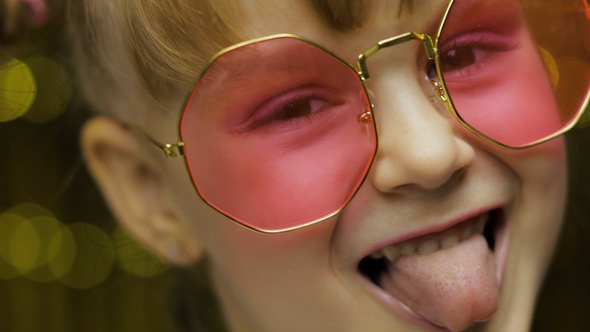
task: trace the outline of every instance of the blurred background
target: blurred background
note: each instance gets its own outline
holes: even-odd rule
[[[168,298],[175,277],[168,266],[130,240],[114,221],[88,175],[79,153],[78,138],[80,127],[89,114],[71,78],[64,38],[63,18],[59,16],[61,0],[48,1],[49,8],[43,8],[43,2],[31,0],[0,0],[0,294],[0,332],[75,331],[173,331]]]
[[[54,7],[47,17],[30,8],[13,20],[6,19],[12,11],[23,10],[16,0],[5,0],[0,9],[0,99],[0,331],[12,332],[127,331],[172,331],[173,326],[169,293],[174,287],[177,272],[133,242],[113,219],[88,174],[79,153],[78,140],[80,126],[91,114],[80,97],[70,71],[63,33],[63,18],[59,17],[59,1],[49,1]],[[575,130],[567,136],[571,163],[571,198],[566,222],[558,249],[539,302],[533,331],[590,331],[590,128]]]

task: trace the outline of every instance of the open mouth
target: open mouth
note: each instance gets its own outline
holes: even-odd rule
[[[497,253],[499,244],[504,244],[505,218],[502,209],[494,209],[478,215],[439,232],[428,234],[380,248],[363,258],[358,265],[359,272],[367,279],[405,307],[413,315],[445,330],[463,330],[475,322],[487,320],[496,311],[498,299],[503,260]]]

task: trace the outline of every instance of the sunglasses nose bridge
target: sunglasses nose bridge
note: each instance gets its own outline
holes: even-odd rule
[[[419,41],[423,43],[428,60],[436,63],[439,56],[438,50],[435,46],[432,37],[428,35],[414,32],[408,32],[403,34],[379,41],[360,54],[357,61],[358,74],[364,82],[370,77],[367,60],[381,50],[387,48],[405,43],[409,41]],[[449,100],[441,79],[438,72],[436,71],[437,78],[429,78],[427,73],[420,73],[424,77],[419,77],[424,92],[439,112],[444,115],[448,116],[455,113],[448,107]]]
[[[358,56],[357,61],[357,66],[358,74],[364,79],[370,78],[370,74],[368,69],[367,62],[368,58],[374,55],[382,49],[398,45],[409,41],[416,40],[421,41],[424,45],[428,60],[435,60],[438,56],[438,51],[435,47],[432,39],[429,35],[413,32],[409,32],[377,42]]]

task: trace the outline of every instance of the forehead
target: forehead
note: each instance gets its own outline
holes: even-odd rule
[[[381,30],[385,32],[370,39],[370,42],[409,31],[430,32],[431,26],[439,21],[441,15],[449,0],[434,0],[424,1],[402,0],[297,0],[290,1],[274,0],[235,0],[235,8],[239,8],[243,19],[238,23],[239,27],[249,38],[253,38],[276,33],[295,33],[310,38],[319,32],[333,36],[349,35],[369,31],[374,34]]]

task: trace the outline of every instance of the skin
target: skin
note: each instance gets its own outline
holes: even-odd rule
[[[421,331],[429,328],[393,309],[357,270],[358,262],[378,245],[427,228],[432,228],[491,206],[501,206],[506,212],[508,244],[498,308],[490,321],[469,327],[474,331],[528,331],[537,293],[552,252],[561,223],[566,193],[566,164],[563,138],[558,138],[529,150],[513,151],[493,146],[469,132],[429,100],[417,78],[416,59],[424,55],[419,43],[407,43],[378,55],[369,64],[374,75],[366,84],[375,96],[379,114],[380,144],[377,157],[368,177],[357,195],[342,213],[318,225],[293,232],[274,235],[259,234],[235,224],[204,204],[196,194],[181,159],[167,160],[144,139],[109,119],[99,117],[86,124],[82,144],[88,164],[119,220],[143,243],[174,264],[191,265],[206,254],[211,262],[211,274],[230,328],[235,331]],[[282,32],[295,33],[328,45],[344,59],[352,63],[357,55],[376,41],[408,31],[426,32],[445,2],[417,2],[413,12],[398,16],[397,5],[384,1],[372,2],[373,17],[363,27],[345,34],[330,30],[304,1],[239,1],[245,17],[257,17],[251,21],[244,21],[242,29],[251,38]],[[176,138],[177,113],[147,112],[144,130],[165,142]],[[170,109],[182,109],[180,97],[177,105]],[[154,111],[158,105],[147,104]]]

